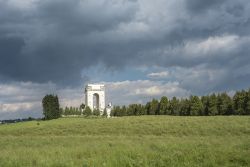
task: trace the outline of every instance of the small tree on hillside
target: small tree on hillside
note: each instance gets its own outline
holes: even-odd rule
[[[60,110],[58,97],[53,95],[47,95],[43,98],[42,103],[43,107],[43,111],[44,117],[46,120],[55,119],[59,118],[61,115],[61,114]]]

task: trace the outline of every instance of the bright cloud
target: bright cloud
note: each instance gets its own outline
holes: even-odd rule
[[[186,52],[191,56],[207,56],[208,54],[212,54],[216,52],[220,52],[223,50],[229,51],[229,52],[235,49],[236,45],[237,47],[239,42],[240,42],[240,38],[236,35],[223,35],[225,36],[221,36],[209,37],[208,39],[201,41],[193,41],[187,42],[184,48],[184,52]]]
[[[26,111],[34,109],[38,110],[36,109],[40,108],[41,103],[39,101],[38,103],[36,102],[32,103],[16,103],[4,104],[0,104],[0,111],[3,112],[16,112],[21,110],[23,111],[27,110]]]
[[[138,80],[136,81],[131,81],[113,82],[109,82],[105,83],[107,87],[107,95],[109,95],[108,100],[113,102],[115,104],[119,104],[140,103],[144,103],[151,100],[153,98],[159,98],[162,96],[167,96],[170,98],[174,96],[181,97],[186,97],[190,95],[190,92],[180,87],[180,84],[177,82],[166,82],[158,81],[142,80]]]
[[[147,75],[149,78],[158,79],[165,78],[169,76],[169,72],[168,71],[165,71],[161,72],[157,72],[151,73]]]

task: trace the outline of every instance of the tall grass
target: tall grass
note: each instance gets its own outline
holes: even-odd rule
[[[143,116],[139,117],[127,117],[108,119],[65,118],[48,121],[36,121],[5,125],[0,126],[0,166],[64,166],[117,166],[121,167],[126,166],[193,166],[250,166],[250,117],[237,116],[227,117],[183,117],[161,116]]]

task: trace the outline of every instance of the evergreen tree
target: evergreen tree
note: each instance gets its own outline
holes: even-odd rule
[[[159,104],[158,100],[154,99],[153,99],[150,104],[149,114],[152,115],[157,115],[159,111]]]
[[[245,96],[245,91],[240,91],[242,92],[237,91],[233,98],[233,103],[234,111],[236,115],[242,115],[246,112],[244,111],[245,105],[245,100],[246,94]]]
[[[134,115],[138,115],[136,116],[140,115],[140,105],[139,104],[135,104],[134,107]]]
[[[201,101],[203,105],[203,113],[202,111],[203,114],[202,115],[208,116],[209,114],[209,96],[202,96]]]
[[[174,96],[170,102],[169,108],[171,115],[179,115],[180,109],[179,102],[177,98],[175,97]]]
[[[211,94],[213,95],[209,96],[209,102],[208,111],[208,115],[218,115],[217,104],[217,98],[215,94]]]
[[[202,115],[203,107],[203,105],[201,101],[198,96],[191,96],[190,99],[190,114],[191,116],[195,116]]]
[[[86,107],[85,108],[85,109],[83,113],[84,115],[88,116],[92,115],[92,112],[89,106],[88,106]]]
[[[169,106],[169,102],[167,97],[165,96],[163,96],[160,101],[160,107],[159,114],[162,115],[167,114],[165,115],[170,115]]]
[[[219,114],[222,115],[229,115],[233,114],[233,106],[231,97],[226,94],[228,93],[222,93],[220,96],[220,98],[219,103],[216,103],[220,106],[218,106],[219,110]]]
[[[178,114],[185,116],[189,116],[190,114],[190,101],[187,99],[181,99],[180,104],[180,113]]]
[[[222,115],[222,110],[223,100],[220,93],[219,95],[218,93],[217,98],[217,102],[216,100],[217,107],[218,115]]]

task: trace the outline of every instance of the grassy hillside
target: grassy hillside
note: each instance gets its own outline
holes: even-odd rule
[[[229,117],[182,117],[160,116],[143,116],[139,117],[129,117],[106,119],[65,118],[49,121],[36,121],[6,125],[0,125],[0,165],[5,167],[12,166],[74,166],[120,166],[181,166],[250,166],[250,117],[237,116]]]

